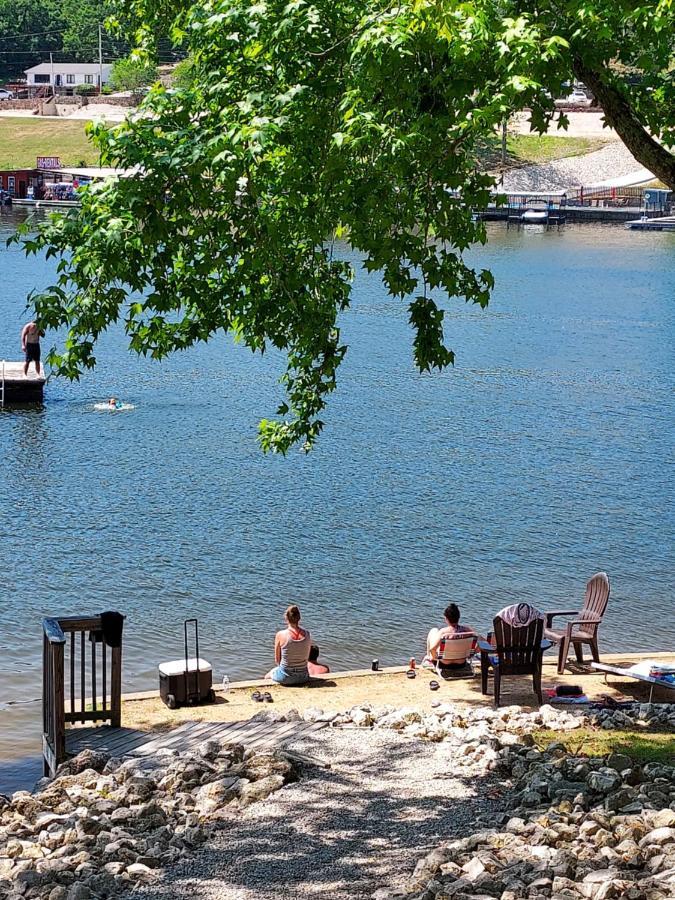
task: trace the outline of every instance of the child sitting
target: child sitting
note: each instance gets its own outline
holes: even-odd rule
[[[322,675],[330,672],[329,667],[317,662],[319,654],[319,648],[317,644],[312,644],[309,652],[309,656],[307,665],[310,676]]]

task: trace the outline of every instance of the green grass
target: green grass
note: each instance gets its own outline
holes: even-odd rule
[[[98,165],[98,154],[85,137],[85,120],[68,120],[40,119],[36,117],[0,117],[0,169],[31,168],[35,166],[37,156],[60,156],[63,165]],[[545,163],[568,156],[582,155],[601,148],[606,142],[598,139],[549,136],[528,135],[509,135],[507,139],[507,167],[535,163]],[[481,155],[482,164],[489,169],[501,166],[501,139],[496,135],[485,147]]]
[[[85,133],[86,122],[82,120],[63,120],[20,117],[0,117],[0,169],[35,168],[37,156],[51,156],[60,157],[62,165],[98,165],[98,152],[89,142]]]
[[[540,136],[531,134],[524,135],[508,135],[506,165],[511,167],[529,164],[548,163],[566,157],[583,155],[602,148],[607,142],[601,139],[577,137],[567,137],[547,135]],[[482,163],[489,169],[501,166],[501,137],[495,136],[485,147],[481,155]]]
[[[612,752],[623,753],[631,757],[638,763],[657,762],[675,765],[675,737],[672,733],[662,732],[612,731],[586,729],[582,728],[569,732],[546,730],[537,731],[532,734],[537,748],[543,749],[552,742],[563,743],[569,752],[580,755],[595,756],[604,756]]]

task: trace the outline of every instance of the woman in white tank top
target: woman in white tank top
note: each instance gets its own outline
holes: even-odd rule
[[[300,612],[297,605],[291,605],[286,609],[285,618],[288,628],[278,631],[275,637],[275,659],[277,666],[265,675],[280,685],[298,685],[306,683],[309,679],[308,662],[311,646],[311,640],[310,631],[300,626]]]

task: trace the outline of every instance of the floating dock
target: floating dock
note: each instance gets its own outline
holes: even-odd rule
[[[31,207],[37,209],[51,207],[65,207],[72,208],[81,206],[80,200],[49,200],[29,198],[12,198],[12,205]]]
[[[675,215],[655,218],[642,218],[626,222],[626,228],[633,230],[666,231],[675,231]]]
[[[43,399],[43,391],[45,383],[44,369],[39,377],[35,372],[34,362],[30,364],[28,377],[23,373],[24,362],[3,361],[0,364],[0,406],[4,407],[10,405],[28,403],[41,403]]]

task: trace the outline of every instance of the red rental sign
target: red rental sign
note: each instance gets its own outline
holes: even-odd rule
[[[59,157],[49,157],[37,156],[37,169],[57,169],[61,168],[61,161]]]

